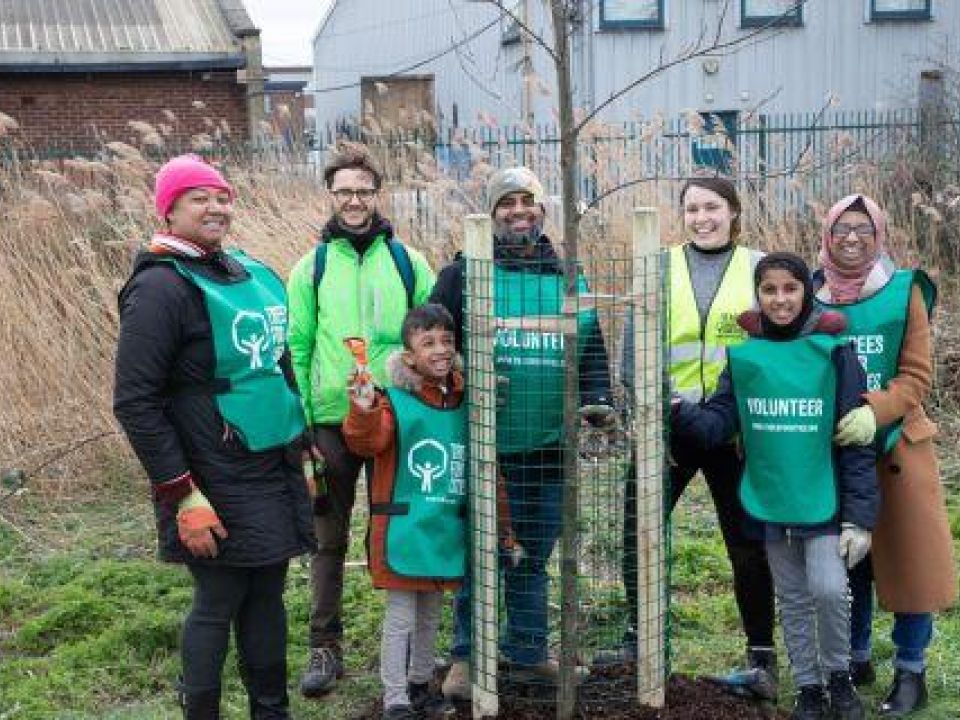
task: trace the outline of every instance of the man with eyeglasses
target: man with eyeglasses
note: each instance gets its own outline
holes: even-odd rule
[[[379,213],[382,175],[366,149],[358,145],[349,145],[334,154],[323,173],[333,213],[322,232],[319,243],[295,264],[288,281],[289,311],[289,347],[309,429],[304,458],[307,471],[321,479],[314,507],[318,551],[311,559],[310,658],[301,680],[301,694],[311,698],[330,691],[344,672],[342,648],[343,626],[341,617],[344,569],[356,484],[363,460],[347,449],[340,428],[348,409],[347,378],[356,365],[343,339],[357,337],[366,340],[370,371],[377,385],[387,385],[386,358],[402,347],[400,329],[408,308],[426,303],[436,278],[422,253],[399,242],[389,221]]]

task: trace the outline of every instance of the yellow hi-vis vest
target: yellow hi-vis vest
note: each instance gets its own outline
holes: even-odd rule
[[[672,391],[690,402],[697,402],[708,397],[715,391],[719,377],[726,365],[726,347],[739,344],[747,340],[747,334],[737,323],[738,315],[754,306],[753,270],[763,253],[735,245],[715,295],[710,305],[705,324],[701,323],[685,253],[685,244],[670,248],[669,373]]]

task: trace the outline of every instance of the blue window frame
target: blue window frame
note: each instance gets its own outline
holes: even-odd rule
[[[601,29],[628,29],[632,28],[661,29],[665,28],[664,15],[664,0],[600,0],[600,20],[599,25]]]
[[[719,112],[704,112],[700,113],[704,121],[703,134],[692,139],[691,151],[694,164],[700,167],[711,167],[721,172],[729,174],[732,168],[732,152],[727,142],[736,147],[738,122],[738,111],[721,111]],[[722,125],[722,130],[718,127],[718,123]]]
[[[872,21],[895,20],[932,20],[932,13],[931,8],[932,0],[870,0],[870,16]]]
[[[802,2],[798,3],[797,0],[741,0],[740,4],[741,12],[741,27],[746,28],[770,25],[783,26],[802,26],[803,22],[802,13]]]

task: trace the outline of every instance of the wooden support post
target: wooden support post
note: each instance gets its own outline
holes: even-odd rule
[[[493,293],[493,243],[492,222],[489,215],[469,215],[465,220],[465,334],[469,431],[469,489],[471,528],[469,545],[472,584],[472,638],[471,653],[472,685],[472,712],[475,719],[497,716],[499,707],[497,690],[498,652],[498,544],[496,491],[497,471],[496,442],[496,378],[493,355],[495,332]]]
[[[637,578],[638,616],[636,622],[638,641],[638,702],[653,707],[663,707],[665,699],[665,581],[665,520],[663,508],[663,476],[665,457],[663,425],[663,375],[660,246],[659,216],[656,208],[636,208],[633,218],[633,294],[635,298],[634,349],[634,368],[637,488]]]

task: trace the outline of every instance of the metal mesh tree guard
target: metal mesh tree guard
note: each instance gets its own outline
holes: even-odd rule
[[[665,462],[663,329],[664,269],[659,247],[659,222],[655,209],[636,210],[631,244],[597,246],[575,262],[546,255],[494,257],[491,218],[471,215],[465,222],[464,345],[469,410],[470,560],[468,580],[455,605],[454,656],[469,652],[474,718],[495,717],[504,706],[555,705],[558,718],[571,718],[577,710],[601,716],[604,706],[663,705],[666,669],[667,577],[668,540],[663,497]]]

